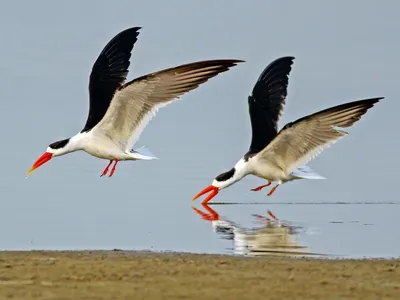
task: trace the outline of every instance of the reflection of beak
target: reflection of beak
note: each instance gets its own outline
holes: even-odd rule
[[[33,171],[39,167],[44,164],[52,158],[53,154],[48,152],[45,152],[42,156],[41,155],[33,165],[31,169],[27,172],[26,176],[27,176],[33,172]]]
[[[210,185],[197,194],[192,200],[193,201],[194,201],[198,198],[204,194],[205,194],[211,191],[211,192],[205,199],[202,203],[202,204],[206,204],[207,203],[214,197],[218,194],[219,190],[219,188],[212,185]]]
[[[199,214],[202,218],[203,219],[209,221],[215,221],[219,220],[219,216],[217,212],[210,208],[207,204],[203,204],[203,207],[210,213],[208,214],[203,212],[192,206],[192,209]]]

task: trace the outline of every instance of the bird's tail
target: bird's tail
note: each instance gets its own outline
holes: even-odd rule
[[[149,149],[148,149],[144,146],[143,146],[137,149],[132,149],[131,152],[133,154],[136,159],[141,160],[150,160],[159,159],[151,153]]]
[[[326,179],[326,178],[320,175],[310,168],[311,167],[305,166],[303,166],[298,168],[294,171],[293,171],[291,175],[299,178],[308,179]]]

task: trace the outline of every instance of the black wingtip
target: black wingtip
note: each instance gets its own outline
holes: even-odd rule
[[[368,98],[360,100],[358,100],[346,103],[342,105],[353,105],[362,104],[371,105],[371,107],[375,105],[375,104],[379,102],[386,97],[377,97],[373,98]]]
[[[275,60],[270,63],[273,64],[277,62],[284,61],[288,61],[292,62],[296,59],[295,58],[294,56],[281,56],[283,57],[279,57],[275,59]]]
[[[263,71],[259,77],[257,81],[257,82],[264,81],[266,77],[270,74],[270,72],[276,69],[277,68],[286,68],[287,70],[288,75],[291,70],[291,66],[293,65],[295,57],[293,56],[283,56],[285,57],[280,57],[271,62]]]
[[[99,55],[94,64],[90,75],[89,84],[90,102],[89,115],[86,124],[81,132],[87,131],[93,128],[103,117],[108,108],[115,91],[125,82],[130,64],[130,60],[134,46],[138,38],[140,27],[131,27],[120,32],[116,35],[108,42]]]
[[[378,102],[383,99],[385,99],[385,97],[378,97],[376,98],[371,98],[371,100],[376,100],[374,101]]]
[[[253,97],[260,97],[264,94],[269,93],[270,85],[277,80],[280,82],[282,95],[285,97],[287,96],[287,88],[289,81],[289,77],[295,57],[293,56],[284,56],[276,59],[266,66],[260,75],[253,89],[252,94]]]
[[[218,68],[217,74],[216,72],[215,75],[222,72],[227,71],[231,68],[236,66],[240,63],[246,62],[244,60],[232,59],[214,59],[216,60],[211,60],[203,61],[195,63],[193,64],[198,64],[198,63],[210,66],[215,66],[219,65],[220,67],[221,68]]]
[[[295,121],[289,123],[285,125],[282,129],[283,130],[301,122],[307,119],[313,118],[317,116],[327,115],[331,115],[337,112],[341,112],[357,108],[357,115],[351,119],[342,120],[342,123],[334,125],[342,128],[351,126],[354,122],[359,120],[365,113],[381,100],[385,97],[378,97],[376,98],[370,98],[358,100],[353,101],[337,105],[314,113],[306,116]],[[347,123],[343,123],[343,121],[352,121]]]
[[[226,64],[227,67],[231,67],[239,65],[238,64],[246,62],[247,61],[235,59],[222,59],[221,62],[225,64]]]
[[[140,27],[132,27],[124,30],[115,35],[106,45],[103,49],[99,56],[103,55],[108,56],[110,52],[112,52],[116,46],[116,45],[123,44],[122,48],[126,48],[127,52],[129,52],[129,56],[133,48],[134,44],[135,44],[140,33],[138,30],[142,28]]]
[[[126,32],[129,31],[137,31],[141,29],[142,29],[142,27],[136,26],[135,27],[131,27],[127,28],[126,29],[121,31],[120,33]]]
[[[383,97],[379,97],[375,98],[371,98],[362,100],[359,101],[365,103],[365,106],[367,106],[367,110],[368,109],[372,107],[379,102],[385,98]]]
[[[209,60],[199,61],[199,63],[201,63],[213,65],[217,64],[226,65],[237,65],[237,64],[246,62],[245,60],[233,59],[212,59],[214,60]]]
[[[222,68],[227,70],[232,67],[235,66],[240,63],[245,62],[244,60],[232,59],[214,59],[212,60],[207,60],[199,61],[191,63],[184,64],[180,66],[179,65],[179,69],[184,70],[193,68],[195,66],[197,69],[199,66],[203,67],[207,67],[207,66],[211,67],[220,66],[222,72]],[[170,68],[170,69],[174,69],[178,67],[172,67],[174,68]]]
[[[142,27],[131,27],[129,28],[128,28],[120,32],[120,34],[126,33],[129,32],[136,32],[138,34],[140,33],[138,32],[141,28],[142,30]]]
[[[249,151],[245,157],[258,152],[265,148],[277,134],[278,122],[282,115],[288,92],[289,76],[292,69],[292,65],[295,58],[294,56],[284,56],[276,59],[266,66],[258,78],[248,99],[249,111],[252,129],[252,139]]]
[[[368,98],[349,102],[339,105],[332,107],[322,111],[320,112],[339,111],[344,110],[348,108],[358,107],[363,108],[363,112],[361,115],[365,114],[366,112],[376,104],[381,101],[385,97],[377,97],[375,98]]]

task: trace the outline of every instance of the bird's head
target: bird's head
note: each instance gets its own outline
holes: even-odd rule
[[[191,201],[194,201],[201,196],[209,192],[210,193],[205,199],[202,203],[204,204],[208,202],[217,195],[220,190],[228,187],[236,182],[240,180],[251,172],[250,166],[248,162],[242,157],[236,164],[233,168],[226,172],[222,173],[215,177],[211,185],[207,187],[198,193]]]
[[[237,175],[236,169],[232,167],[232,169],[219,175],[215,177],[211,185],[210,185],[198,193],[192,200],[193,201],[194,201],[201,196],[209,192],[211,193],[205,198],[205,200],[201,203],[206,203],[208,202],[214,197],[218,194],[219,190],[223,189],[231,185],[240,179]]]
[[[45,153],[40,156],[33,165],[31,169],[27,172],[26,177],[42,165],[49,161],[50,160],[54,157],[62,155],[69,153],[73,151],[72,146],[70,142],[71,139],[65,139],[53,143],[49,145]]]

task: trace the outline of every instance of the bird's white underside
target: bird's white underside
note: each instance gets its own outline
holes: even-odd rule
[[[284,165],[283,169],[279,164],[284,159],[279,152],[261,152],[248,160],[252,166],[252,174],[261,178],[263,178],[269,181],[285,182],[303,178],[312,179],[323,179],[321,178],[317,178],[318,176],[307,176],[306,174],[302,174],[301,168],[305,166],[312,160],[318,156],[326,149],[336,142],[338,141],[336,140],[329,143],[325,144],[318,147],[310,151],[305,155],[297,158],[292,164],[288,165]],[[313,173],[317,175],[319,174]]]

